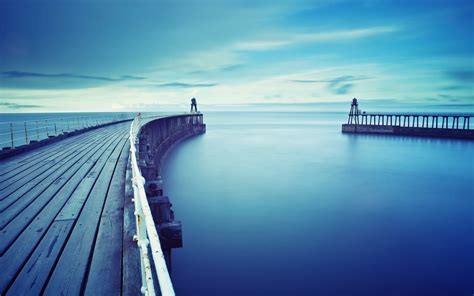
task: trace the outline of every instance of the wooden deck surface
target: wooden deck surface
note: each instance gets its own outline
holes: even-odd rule
[[[130,123],[126,122],[105,127],[63,140],[0,162],[0,295],[76,295],[80,294],[97,295],[116,295],[128,290],[127,294],[135,294],[135,288],[122,284],[137,276],[129,268],[135,268],[139,262],[132,259],[136,256],[127,246],[133,246],[130,240],[133,230],[133,213],[126,209],[124,218],[124,204],[130,203],[125,197],[125,186],[127,163],[129,152],[128,134]],[[132,264],[122,264],[131,260]],[[139,288],[140,282],[134,284]]]

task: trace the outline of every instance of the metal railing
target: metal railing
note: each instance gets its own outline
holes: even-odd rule
[[[125,113],[117,116],[88,116],[64,118],[51,118],[25,121],[5,122],[0,122],[0,149],[4,147],[12,149],[16,147],[63,134],[83,129],[117,121],[127,119]]]
[[[474,120],[470,120],[474,118],[474,114],[458,114],[454,113],[450,114],[434,114],[422,113],[418,114],[400,113],[374,113],[359,112],[355,113],[349,113],[348,124],[371,125],[391,126],[417,128],[432,128],[464,130],[469,130],[473,129]]]
[[[176,295],[174,290],[161,246],[160,241],[150,209],[144,187],[145,180],[141,174],[138,164],[136,154],[136,141],[141,125],[141,118],[138,114],[131,124],[129,137],[130,143],[130,156],[132,175],[133,194],[134,198],[136,225],[136,234],[134,238],[138,245],[140,254],[142,285],[141,292],[145,295],[156,295],[154,284],[154,273],[158,281],[161,295],[168,296]],[[148,248],[149,244],[151,250],[155,273],[153,272],[150,260],[148,254]]]

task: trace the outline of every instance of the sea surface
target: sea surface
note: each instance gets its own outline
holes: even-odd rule
[[[185,141],[170,153],[163,169],[166,195],[170,196],[177,220],[182,220],[184,247],[173,251],[172,275],[177,295],[473,295],[474,289],[474,141],[388,136],[354,135],[342,134],[340,124],[346,121],[345,113],[222,112],[204,114],[208,133]]]

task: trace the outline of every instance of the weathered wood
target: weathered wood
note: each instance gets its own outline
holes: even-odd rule
[[[70,144],[67,146],[62,147],[52,155],[47,155],[43,158],[28,162],[28,165],[24,165],[16,169],[11,171],[7,174],[5,174],[0,182],[0,192],[12,184],[14,184],[19,187],[28,180],[31,180],[59,162],[64,159],[67,161],[73,154],[83,150],[89,145],[98,144],[101,138],[98,134],[94,135],[89,135],[86,139],[82,139],[74,144]],[[114,131],[109,131],[104,136],[106,137]]]
[[[32,188],[20,198],[15,193],[14,197],[19,198],[10,204],[2,202],[1,207],[0,229],[5,228],[11,221],[17,217],[19,213],[25,210],[29,210],[37,204],[36,200],[39,198],[42,200],[47,199],[52,196],[63,186],[68,182],[68,181],[80,167],[83,163],[88,161],[96,149],[89,149],[83,151],[69,161],[68,165],[60,167],[53,172],[38,184]]]
[[[72,193],[71,199],[79,197],[84,190],[90,190],[94,182],[87,182],[92,179],[84,177],[93,166],[92,171],[100,171],[103,167],[108,156],[111,152],[110,149],[108,154],[103,152],[111,145],[107,142],[104,142],[104,146],[95,154],[99,161],[88,162],[82,167],[80,171],[76,173],[79,178],[84,178],[76,189],[65,186],[39,215],[32,222],[25,231],[24,230],[4,255],[0,259],[0,266],[7,266],[3,271],[2,277],[0,277],[0,292],[3,291],[8,284],[14,277],[23,263],[47,230],[56,215]],[[0,242],[3,243],[5,233],[0,234]]]
[[[73,164],[70,170],[64,172],[62,177],[58,179],[49,187],[45,190],[36,198],[34,202],[16,216],[12,217],[14,222],[7,225],[0,233],[0,254],[4,253],[6,249],[32,220],[37,214],[65,184],[63,191],[69,196],[74,190],[88,170],[86,167],[82,167],[84,163],[88,163],[91,167],[100,156],[100,154],[96,154],[100,147],[99,148],[89,151],[87,155],[79,161]],[[106,148],[113,142],[113,138],[105,142]],[[77,171],[81,172],[84,175],[74,175]],[[77,176],[74,179],[73,176]]]
[[[25,175],[22,180],[0,191],[0,196],[2,196],[2,200],[0,200],[0,213],[24,194],[29,192],[37,187],[37,183],[43,186],[48,186],[48,177],[55,173],[60,169],[66,168],[77,159],[78,155],[82,155],[87,152],[92,148],[100,143],[100,139],[95,139],[95,141],[89,143],[85,143],[81,149],[75,149],[65,158],[48,163],[42,164],[44,171],[33,171],[27,170]]]
[[[26,153],[15,156],[4,161],[0,161],[0,176],[2,177],[8,174],[13,171],[23,170],[26,166],[26,169],[31,163],[35,163],[44,159],[52,157],[59,151],[72,146],[79,145],[84,141],[92,137],[96,137],[98,135],[93,132],[88,132],[81,135],[74,137],[69,138],[51,145],[46,146],[39,148],[33,153]]]
[[[61,251],[64,241],[66,241],[73,224],[74,220],[64,220],[60,221],[56,221],[52,224],[47,233],[41,241],[37,248],[23,268],[11,287],[6,294],[10,295],[38,295],[40,294],[52,268],[56,262],[57,258]]]
[[[45,295],[58,295],[56,294],[76,295],[82,292],[84,287],[87,268],[92,254],[93,245],[96,237],[99,221],[113,173],[121,152],[124,146],[125,141],[122,140],[116,147],[100,174],[87,200],[75,226],[69,238],[58,262],[45,289]]]
[[[7,169],[2,167],[2,175],[0,175],[0,188],[3,188],[4,182],[17,175],[28,170],[32,171],[36,170],[34,168],[43,163],[55,160],[66,154],[75,148],[82,148],[84,143],[88,143],[97,139],[97,134],[87,133],[82,135],[77,139],[72,138],[68,139],[67,143],[60,142],[56,145],[51,145],[54,147],[43,147],[46,151],[38,156],[24,159],[23,161],[19,163],[7,161],[11,166]],[[28,153],[25,155],[29,155]]]
[[[35,170],[27,169],[26,172],[27,173],[26,177],[19,182],[15,183],[13,187],[9,187],[4,190],[0,190],[0,205],[2,202],[2,200],[6,199],[10,194],[17,191],[21,191],[26,192],[37,184],[43,181],[49,174],[50,170],[47,171],[40,174]],[[117,131],[106,131],[103,135],[97,134],[92,137],[87,141],[81,142],[80,149],[73,145],[70,145],[70,147],[64,147],[63,150],[72,150],[72,154],[66,158],[58,160],[54,163],[48,163],[42,165],[47,169],[55,166],[59,166],[70,163],[70,159],[75,156],[82,151],[88,150],[95,145],[100,144],[100,141],[107,138]]]
[[[85,292],[86,295],[119,295],[121,291],[122,255],[123,251],[122,247],[123,235],[123,211],[125,195],[125,174],[129,152],[129,146],[128,141],[121,153],[121,154],[113,175],[102,214],[89,272]],[[109,280],[103,281],[104,277]]]
[[[5,281],[14,276],[15,272],[23,262],[28,256],[29,252],[33,249],[55,217],[66,202],[71,192],[70,188],[64,187],[51,202],[20,236],[4,256],[8,263],[8,267],[5,275],[5,279],[0,279],[0,291],[3,286]],[[93,155],[99,159],[92,159],[93,161],[87,163],[82,167],[80,172],[76,173],[82,179],[80,184],[74,190],[68,201],[79,199],[83,198],[85,192],[87,196],[95,182],[98,174],[103,168],[107,159],[114,149],[109,149],[114,142],[113,139],[118,139],[121,137],[117,137],[112,139],[111,143],[105,141],[103,146]],[[69,221],[74,221],[77,217],[77,212],[76,215],[71,215]],[[64,240],[57,243],[63,246]],[[23,247],[28,245],[30,249]],[[16,258],[13,260],[9,260],[9,258]],[[2,257],[0,258],[1,263]]]

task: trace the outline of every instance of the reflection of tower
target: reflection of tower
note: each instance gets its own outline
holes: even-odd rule
[[[352,124],[354,121],[354,124],[359,124],[359,117],[360,111],[358,108],[358,103],[356,98],[354,98],[352,102],[350,111],[349,113],[348,124]]]

